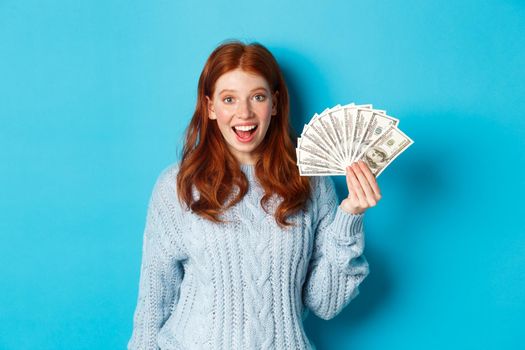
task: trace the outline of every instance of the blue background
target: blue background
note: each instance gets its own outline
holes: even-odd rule
[[[525,338],[525,205],[525,114],[525,3],[521,1],[304,1],[203,1],[26,1],[4,0],[0,2],[0,330],[0,349],[123,349],[129,339],[137,294],[143,232],[148,198],[159,172],[177,159],[182,145],[182,136],[194,107],[198,76],[209,53],[224,39],[233,38],[264,43],[275,55],[284,71],[291,91],[293,123],[299,131],[314,113],[339,103],[371,103],[400,119],[400,128],[416,141],[377,179],[384,195],[379,205],[366,212],[366,254],[372,271],[361,287],[361,293],[338,317],[326,322],[311,314],[305,323],[306,331],[320,349],[522,349]],[[335,179],[340,196],[346,196],[343,177]]]

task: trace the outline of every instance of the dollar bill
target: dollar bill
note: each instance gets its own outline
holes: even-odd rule
[[[385,114],[380,114],[374,111],[368,124],[364,132],[362,139],[358,144],[354,153],[354,158],[359,158],[364,150],[387,130],[389,126],[397,126],[400,121],[396,118],[392,117]]]
[[[378,177],[391,162],[415,142],[395,126],[391,125],[384,133],[365,149],[361,156],[358,160],[363,160],[368,166],[374,175]]]
[[[333,160],[339,163],[341,160],[337,153],[334,149],[334,145],[330,143],[328,138],[320,126],[316,124],[317,125],[310,125],[303,130],[302,137],[298,141],[298,146],[312,153],[311,148],[317,147],[319,151],[323,152]]]
[[[318,138],[316,139],[316,135],[308,135],[308,134],[298,139],[297,148],[305,151],[319,158],[324,159],[333,163],[334,164],[338,164],[340,163],[338,159],[334,157],[332,153],[324,145]]]
[[[355,108],[344,108],[343,115],[343,121],[345,140],[346,156],[344,165],[348,165],[351,163],[352,153],[353,140],[355,129],[355,125],[357,109]]]
[[[342,175],[346,175],[346,172],[340,171],[336,171],[324,168],[317,168],[313,166],[305,165],[299,165],[299,172],[301,176],[325,176]]]
[[[339,164],[332,161],[324,155],[318,152],[314,154],[304,150],[305,149],[296,148],[296,155],[299,163],[303,165],[307,165],[312,166],[319,168],[324,168],[337,171],[344,171]]]
[[[336,108],[327,113],[326,118],[334,131],[334,135],[336,142],[337,151],[342,158],[343,162],[347,159],[346,144],[346,140],[344,134],[344,125],[343,127],[344,120],[343,115],[344,111],[340,108]]]
[[[310,127],[318,134],[326,145],[330,148],[332,153],[340,162],[344,162],[344,158],[339,150],[338,143],[334,130],[330,124],[330,120],[327,120],[326,115],[320,116],[310,123]]]
[[[354,129],[352,137],[351,153],[350,160],[354,159],[359,148],[359,144],[361,143],[363,137],[367,126],[373,115],[373,110],[367,109],[358,108],[355,113],[354,125]]]

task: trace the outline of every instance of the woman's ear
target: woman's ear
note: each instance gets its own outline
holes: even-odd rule
[[[278,100],[279,91],[277,91],[273,94],[272,99],[272,116],[276,115],[277,114],[277,110]]]
[[[209,119],[213,120],[217,119],[213,106],[213,103],[207,95],[206,98],[208,111],[208,115]]]

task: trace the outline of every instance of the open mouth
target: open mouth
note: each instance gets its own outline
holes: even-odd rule
[[[236,126],[232,127],[232,129],[240,139],[247,139],[251,137],[255,132],[258,126],[259,125],[253,125],[249,126]]]

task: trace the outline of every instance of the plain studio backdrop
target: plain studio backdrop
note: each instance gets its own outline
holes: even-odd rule
[[[137,297],[143,233],[148,199],[159,172],[179,157],[183,133],[195,105],[197,79],[209,53],[224,39],[233,38],[264,43],[280,62],[290,89],[293,125],[299,133],[312,115],[336,104],[370,103],[400,120],[399,127],[416,142],[377,178],[384,196],[379,205],[366,211],[366,253],[371,273],[361,286],[359,295],[338,317],[326,322],[311,314],[305,322],[306,332],[321,350],[379,349],[523,349],[525,316],[525,181],[525,3],[521,1],[288,1],[44,1],[2,0],[0,8],[0,349],[124,349],[131,334],[133,313]],[[343,177],[336,177],[339,196],[347,195]]]

